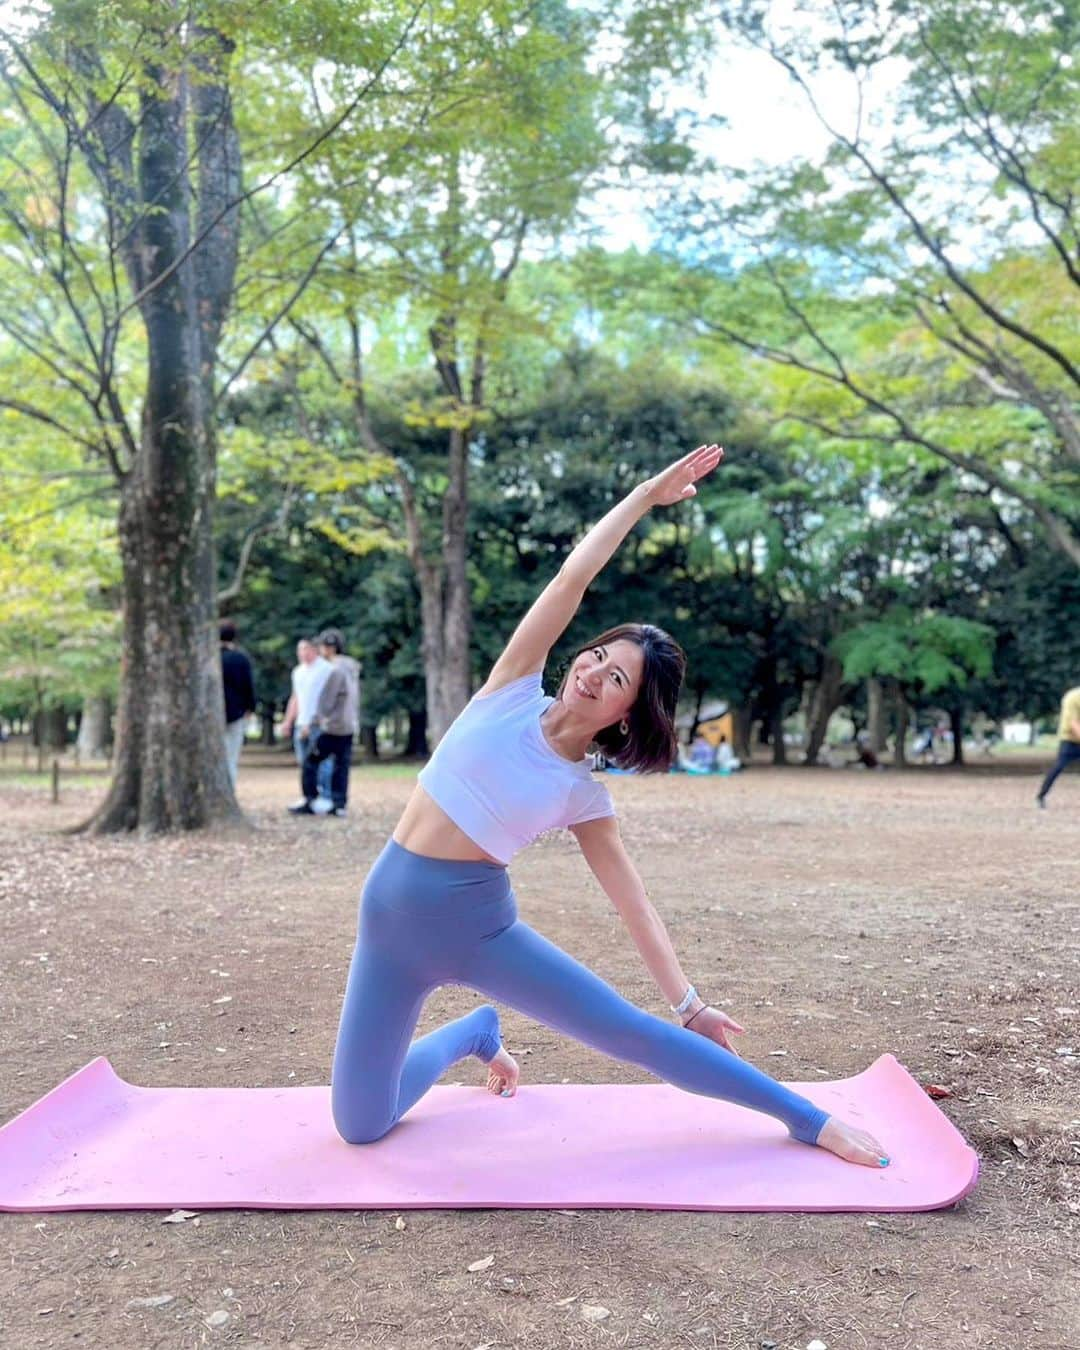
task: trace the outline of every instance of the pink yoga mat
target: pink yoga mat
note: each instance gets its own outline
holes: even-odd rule
[[[278,1208],[633,1208],[738,1211],[915,1211],[950,1206],[974,1188],[978,1169],[976,1153],[897,1061],[885,1054],[863,1073],[842,1081],[791,1085],[823,1108],[871,1131],[888,1146],[894,1162],[886,1170],[858,1167],[790,1139],[782,1125],[763,1115],[662,1085],[524,1086],[513,1099],[496,1098],[479,1087],[435,1087],[386,1138],[371,1146],[349,1146],[335,1134],[326,1087],[241,1089],[143,1088],[122,1081],[104,1057],[92,1061],[0,1130],[0,1210]]]

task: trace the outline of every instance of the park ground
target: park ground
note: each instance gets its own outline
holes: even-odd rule
[[[1039,763],[881,772],[757,768],[731,779],[609,778],[627,842],[693,980],[748,1026],[743,1053],[786,1079],[842,1078],[893,1051],[920,1081],[950,1090],[940,1104],[982,1156],[979,1187],[952,1211],[874,1216],[598,1211],[213,1212],[173,1225],[154,1212],[0,1215],[0,1346],[139,1349],[206,1346],[571,1347],[743,1348],[962,1347],[1063,1350],[1080,1342],[1080,774],[1060,779],[1045,813],[1033,808]],[[57,806],[39,782],[13,773],[0,780],[0,1118],[6,1121],[92,1057],[105,1053],[123,1078],[145,1085],[325,1084],[362,879],[393,824],[415,777],[408,766],[357,769],[347,820],[286,816],[297,783],[284,753],[246,752],[238,794],[254,828],[246,837],[90,838],[60,832],[86,815],[102,788],[91,776],[65,783]],[[523,916],[645,1006],[662,1012],[661,999],[567,832],[541,839],[511,869]],[[640,1082],[646,1077],[509,1012],[506,1037],[529,1082]],[[422,1028],[475,1004],[473,993],[447,988],[429,1002]],[[481,1081],[480,1067],[463,1065],[448,1078]],[[170,1295],[158,1308],[135,1302]]]

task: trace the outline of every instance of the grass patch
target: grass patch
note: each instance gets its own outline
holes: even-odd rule
[[[10,772],[0,771],[0,786],[17,788],[24,790],[36,790],[44,794],[51,793],[51,771],[47,770],[41,773],[26,771]],[[103,772],[66,772],[62,770],[60,776],[60,790],[79,788],[99,788],[108,783],[108,775]]]

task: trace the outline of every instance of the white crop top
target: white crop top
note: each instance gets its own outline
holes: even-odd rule
[[[568,761],[549,745],[540,726],[541,715],[556,700],[543,693],[540,671],[512,681],[491,694],[473,698],[449,728],[417,779],[434,802],[483,850],[504,863],[544,831],[616,814],[606,787],[593,780],[587,761]]]

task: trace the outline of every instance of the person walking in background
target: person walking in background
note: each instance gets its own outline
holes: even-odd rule
[[[321,654],[329,661],[332,667],[320,691],[314,721],[318,734],[309,746],[301,770],[302,799],[288,809],[294,814],[315,814],[314,803],[317,796],[317,776],[319,763],[330,756],[334,757],[331,785],[332,808],[327,814],[342,817],[346,812],[352,746],[359,720],[359,664],[343,655],[343,638],[338,630],[328,629],[320,635],[318,641]]]
[[[305,637],[298,641],[296,651],[297,663],[291,674],[291,692],[281,730],[283,735],[291,736],[298,766],[302,767],[310,745],[314,739],[313,728],[319,696],[332,667],[330,662],[321,655],[314,639]],[[318,796],[330,801],[330,781],[333,764],[332,756],[320,762],[317,778]]]
[[[228,771],[233,788],[236,787],[239,760],[247,716],[254,712],[256,705],[252,665],[248,656],[237,646],[235,624],[225,620],[219,627],[224,698],[225,742]]]
[[[1080,685],[1067,691],[1062,699],[1058,729],[1059,745],[1057,758],[1045,777],[1036,798],[1036,804],[1045,810],[1045,799],[1057,777],[1070,763],[1080,760]]]

